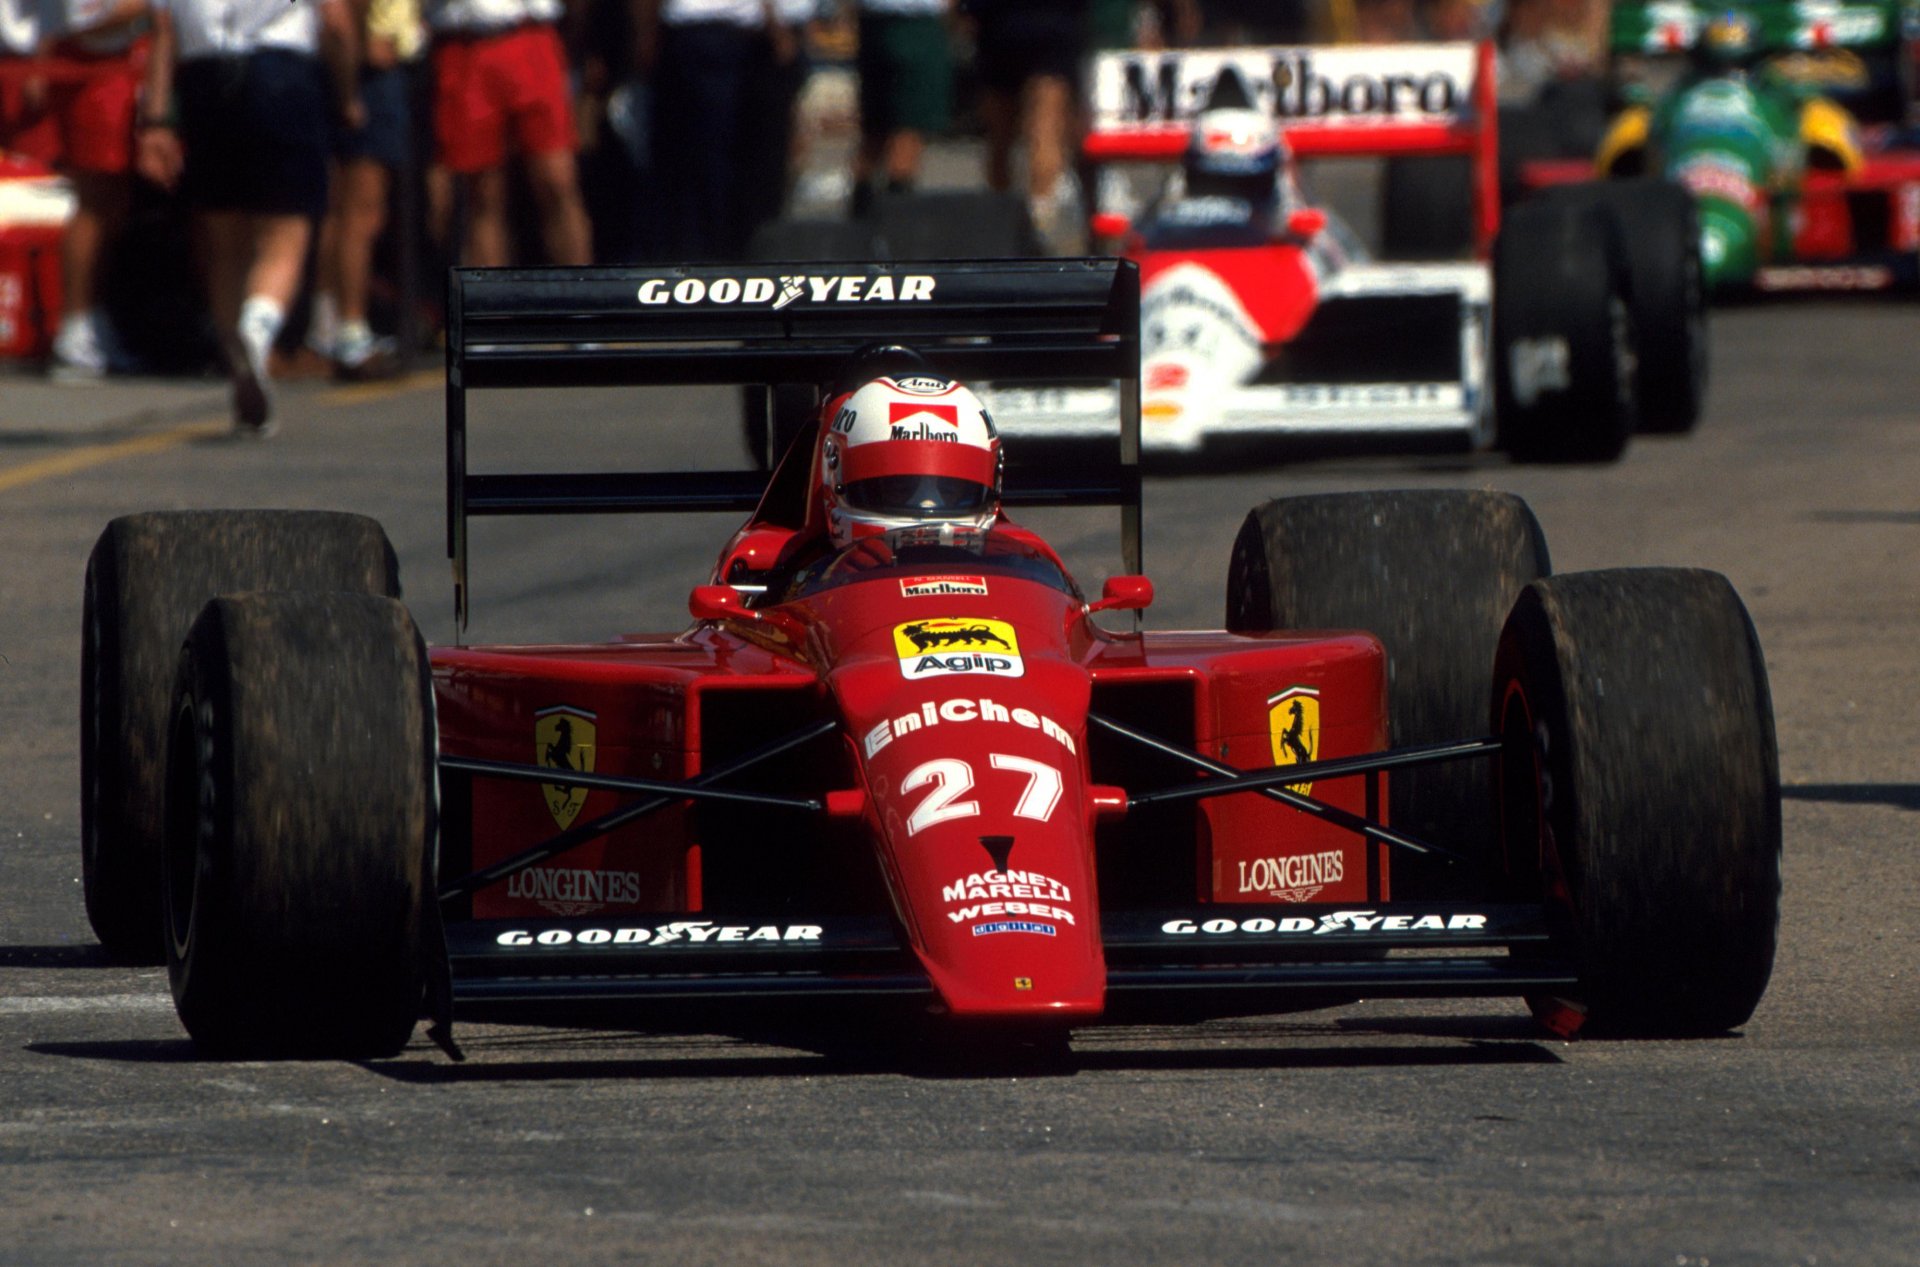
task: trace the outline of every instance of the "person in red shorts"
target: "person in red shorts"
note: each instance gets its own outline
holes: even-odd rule
[[[105,247],[125,219],[130,198],[135,108],[148,49],[148,0],[62,0],[41,7],[33,47],[51,69],[46,77],[8,78],[0,92],[0,145],[61,169],[73,183],[76,206],[62,239],[61,268],[65,311],[53,346],[53,375],[64,380],[91,380],[126,364],[126,355],[98,303],[98,272]]]
[[[467,214],[462,259],[468,265],[499,266],[509,263],[511,235],[508,217],[507,159],[516,152],[525,168],[550,263],[579,266],[591,262],[590,228],[580,191],[575,154],[577,141],[565,55],[556,25],[564,10],[560,0],[429,0],[425,8],[431,33],[434,80],[434,130],[440,161],[461,182]]]

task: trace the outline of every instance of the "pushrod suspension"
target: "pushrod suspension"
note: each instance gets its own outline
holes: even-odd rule
[[[443,885],[439,891],[440,902],[447,902],[508,877],[612,831],[647,814],[698,793],[702,789],[797,748],[840,728],[837,720],[824,719],[682,784],[659,784],[645,780],[617,780],[623,787],[641,783],[669,787],[673,790],[624,807],[567,830],[516,855]],[[821,802],[759,796],[756,803],[819,809]],[[470,762],[466,759],[441,758],[442,769],[458,769],[468,764],[492,765],[501,763]],[[547,769],[543,782],[562,782],[551,769]],[[573,774],[564,781],[585,786],[582,775]],[[526,768],[508,765],[508,769],[521,770]]]

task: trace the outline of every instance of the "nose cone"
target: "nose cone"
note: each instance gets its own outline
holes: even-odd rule
[[[1738,288],[1751,284],[1758,264],[1758,254],[1755,227],[1750,216],[1740,209],[1717,198],[1702,198],[1699,205],[1700,253],[1705,280],[1709,290],[1715,292]]]

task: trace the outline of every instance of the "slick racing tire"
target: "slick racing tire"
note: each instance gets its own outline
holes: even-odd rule
[[[1775,952],[1780,892],[1781,821],[1777,757],[1767,676],[1752,622],[1728,581],[1714,572],[1675,569],[1629,569],[1564,575],[1534,583],[1520,596],[1500,638],[1493,683],[1492,721],[1503,742],[1497,787],[1505,868],[1519,897],[1544,898],[1562,947],[1572,956],[1579,980],[1573,999],[1530,999],[1540,1018],[1553,1029],[1625,1036],[1704,1035],[1723,1032],[1748,1020],[1767,985]]]
[[[215,599],[196,620],[182,650],[171,715],[162,884],[169,976],[179,1016],[198,1048],[211,1056],[248,1058],[366,1058],[393,1055],[405,1045],[422,1006],[437,820],[433,698],[425,648],[405,607],[396,600],[365,595],[253,593]]]
[[[1520,498],[1495,492],[1402,490],[1293,497],[1268,502],[1249,513],[1235,542],[1229,572],[1225,623],[1230,630],[1353,629],[1374,633],[1387,649],[1390,742],[1396,746],[1461,739],[1483,733],[1485,680],[1503,621],[1523,587],[1551,572],[1546,540],[1532,512]],[[1490,861],[1493,821],[1485,763],[1468,761],[1397,770],[1388,781],[1389,822],[1423,839],[1481,861]],[[1434,896],[1464,892],[1481,879],[1455,865],[1399,853],[1393,859],[1395,890]]]
[[[216,594],[254,590],[341,590],[399,596],[398,568],[394,552],[378,523],[362,516],[323,512],[259,511],[195,511],[139,514],[116,519],[103,531],[89,559],[84,584],[81,693],[82,873],[85,904],[92,927],[108,954],[123,962],[159,964],[164,956],[160,907],[160,850],[165,752],[171,686],[182,641],[201,606]]]
[[[901,261],[1032,257],[1042,253],[1026,202],[1016,195],[969,191],[881,194],[874,203],[873,221],[878,245],[884,258]]]
[[[1707,307],[1695,202],[1684,188],[1663,179],[1601,181],[1583,188],[1615,217],[1626,250],[1637,361],[1635,385],[1639,428],[1642,432],[1683,433],[1695,427],[1704,405],[1708,373]]]
[[[1518,461],[1605,462],[1619,458],[1636,426],[1633,331],[1627,261],[1614,218],[1591,198],[1554,197],[1521,204],[1508,215],[1494,249],[1494,381],[1501,442]]]

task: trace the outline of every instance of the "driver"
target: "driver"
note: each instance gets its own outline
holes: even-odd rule
[[[1183,160],[1185,195],[1190,199],[1221,197],[1242,201],[1257,209],[1271,210],[1292,201],[1291,153],[1274,122],[1263,110],[1234,107],[1208,109],[1197,115]]]
[[[1023,549],[1058,560],[1038,538],[1006,520],[1001,511],[1003,460],[1000,437],[979,398],[964,385],[937,372],[916,351],[898,345],[865,348],[852,359],[821,410],[818,439],[807,457],[810,475],[781,510],[773,493],[724,550],[713,578],[749,593],[753,602],[772,602],[828,566],[864,570],[893,563],[895,542],[976,550]]]
[[[822,430],[818,492],[828,537],[836,548],[898,529],[947,524],[983,532],[998,520],[1002,462],[999,436],[979,399],[965,386],[928,370],[876,376],[829,402],[823,416],[832,421]]]

